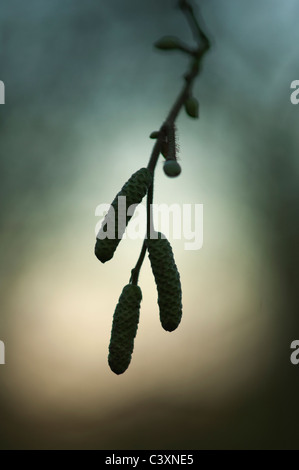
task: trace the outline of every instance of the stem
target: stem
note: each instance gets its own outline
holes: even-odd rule
[[[153,230],[153,216],[152,212],[153,192],[153,182],[149,189],[148,188],[147,201],[147,238],[150,238],[150,236]],[[130,283],[137,285],[140,271],[142,265],[145,257],[147,247],[146,246],[146,240],[144,240],[140,254],[137,262],[135,267],[131,270],[131,274]]]
[[[148,190],[147,201],[147,239],[149,239],[154,230],[153,223],[153,214],[152,210],[153,196],[153,183],[152,183]]]
[[[197,19],[195,16],[193,9],[187,0],[179,0],[179,6],[183,12],[184,12],[189,23],[195,39],[199,45],[204,44],[207,49],[211,48],[210,47],[210,42],[207,36],[204,32]]]
[[[144,240],[140,254],[137,262],[135,267],[131,270],[131,274],[130,283],[134,285],[136,285],[138,284],[138,280],[141,267],[144,260],[145,255],[146,251],[146,241]]]
[[[189,23],[198,46],[193,52],[191,64],[188,71],[184,76],[185,82],[183,87],[165,120],[160,128],[158,137],[152,151],[147,168],[152,172],[154,179],[154,173],[161,149],[163,137],[163,127],[166,125],[170,125],[174,124],[184,104],[191,94],[194,82],[200,71],[200,63],[204,55],[210,49],[210,42],[206,35],[203,31],[196,18],[192,7],[187,0],[179,0],[179,6],[186,17]],[[148,190],[147,201],[147,238],[149,238],[153,228],[152,204],[153,202],[153,183]],[[137,285],[139,274],[146,252],[146,241],[144,241],[142,247],[136,266],[132,269],[130,281],[133,284]]]

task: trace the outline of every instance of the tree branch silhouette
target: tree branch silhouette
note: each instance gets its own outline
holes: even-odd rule
[[[200,66],[204,56],[211,46],[210,42],[201,25],[195,15],[193,8],[188,0],[179,0],[178,6],[186,17],[192,31],[196,43],[196,47],[189,47],[182,43],[178,38],[172,37],[165,37],[155,43],[155,47],[162,50],[178,50],[190,56],[191,61],[188,69],[184,76],[184,84],[178,96],[170,110],[165,120],[158,131],[154,131],[150,137],[156,139],[147,167],[153,175],[160,155],[163,151],[163,145],[167,139],[167,129],[174,128],[175,122],[180,112],[184,106],[188,115],[194,118],[198,117],[198,102],[192,95],[192,87],[201,70]],[[140,271],[146,252],[146,242],[144,241],[142,247],[137,263],[131,272],[130,283],[137,285]],[[149,239],[152,228],[153,182],[148,191],[147,200],[147,237]],[[167,160],[176,160],[175,156],[171,155],[163,155]],[[177,175],[167,175],[171,177]]]

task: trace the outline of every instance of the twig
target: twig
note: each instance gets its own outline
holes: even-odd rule
[[[204,32],[197,19],[195,16],[194,11],[190,4],[189,4],[187,0],[179,0],[179,6],[183,12],[184,12],[189,23],[195,39],[198,43],[200,47],[203,44],[205,44],[207,48],[210,48],[210,42],[207,36]]]
[[[188,0],[179,0],[179,7],[185,15],[195,38],[197,46],[194,50],[187,47],[182,48],[180,45],[176,48],[182,50],[191,56],[191,63],[187,72],[184,76],[185,83],[183,87],[164,122],[159,129],[157,139],[152,151],[147,168],[154,174],[155,169],[161,150],[164,137],[163,129],[168,125],[173,125],[186,102],[191,95],[194,82],[200,71],[200,64],[205,54],[210,49],[210,42],[195,16],[193,9]],[[139,274],[146,252],[146,241],[144,241],[136,266],[132,269],[130,282],[137,285]],[[147,238],[152,232],[152,222],[153,185],[148,189],[147,204]]]
[[[147,200],[147,238],[149,238],[153,230],[153,216],[152,211],[153,189],[153,182],[148,191]],[[131,270],[131,274],[130,283],[137,285],[140,271],[141,267],[143,263],[146,252],[146,240],[144,240],[140,254],[137,262],[135,267]]]

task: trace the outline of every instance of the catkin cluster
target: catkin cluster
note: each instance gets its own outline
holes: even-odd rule
[[[157,287],[161,324],[165,330],[172,331],[177,328],[181,320],[182,312],[182,300],[180,277],[175,263],[171,246],[168,240],[160,232],[154,232],[151,238],[145,240],[145,246],[148,251],[151,265]],[[141,290],[136,281],[124,286],[114,313],[109,347],[108,362],[112,371],[117,374],[121,374],[126,371],[131,361],[139,320],[140,305],[142,298]],[[146,168],[141,168],[127,181],[115,198],[98,234],[95,249],[96,256],[103,263],[111,259],[120,241],[121,237],[110,238],[106,236],[110,223],[114,227],[115,235],[119,234],[119,211],[123,209],[125,217],[125,224],[120,231],[122,235],[133,213],[127,214],[128,208],[141,202],[153,181],[152,173]],[[119,196],[124,196],[125,207],[119,207]],[[170,139],[170,149],[174,144],[174,140]]]
[[[172,331],[176,329],[181,321],[182,313],[182,295],[180,277],[174,258],[172,248],[169,242],[161,232],[156,232],[153,237],[146,240],[148,253],[158,292],[158,300],[160,315],[160,321],[164,329],[168,331]]]
[[[117,374],[122,374],[128,367],[131,361],[134,345],[134,341],[137,331],[139,320],[139,316],[140,304],[142,299],[142,295],[140,287],[136,285],[129,284],[124,287],[115,310],[113,320],[109,350],[108,362],[111,370]]]
[[[103,263],[104,263],[112,258],[117,247],[125,231],[127,225],[133,214],[134,210],[131,211],[130,215],[126,214],[130,206],[139,204],[146,194],[149,187],[152,183],[152,173],[146,168],[142,168],[131,176],[114,199],[98,233],[95,248],[95,256]],[[120,219],[123,223],[119,224],[119,202],[120,204],[120,208],[123,213]],[[123,198],[119,199],[122,195]]]

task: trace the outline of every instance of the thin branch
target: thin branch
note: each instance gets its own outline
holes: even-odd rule
[[[138,284],[138,280],[141,267],[143,263],[146,252],[146,241],[144,240],[140,254],[137,262],[135,267],[131,270],[131,274],[130,283],[134,284],[132,285],[136,285]]]
[[[152,233],[154,229],[153,224],[153,214],[152,210],[153,194],[153,182],[149,189],[148,188],[147,201],[147,238],[150,238],[151,234]],[[137,285],[138,283],[139,273],[144,260],[147,248],[146,245],[146,240],[144,240],[140,254],[137,262],[135,267],[131,270],[131,274],[130,283]]]
[[[184,77],[185,82],[183,87],[172,107],[166,119],[161,126],[158,135],[157,139],[152,151],[147,168],[154,174],[155,169],[161,150],[163,138],[163,129],[165,125],[170,125],[174,124],[181,110],[192,93],[192,89],[194,82],[200,71],[200,64],[203,57],[210,47],[210,42],[200,25],[194,14],[193,8],[187,0],[179,0],[179,6],[187,18],[188,21],[197,43],[197,47],[192,53],[192,59],[188,70]],[[147,204],[147,237],[149,237],[153,229],[152,222],[153,185],[152,184],[148,191]],[[146,253],[146,244],[144,240],[139,258],[134,269],[132,269],[130,282],[137,285],[140,270]],[[184,51],[190,53],[190,49]]]
[[[187,0],[179,0],[179,6],[184,13],[186,17],[194,36],[194,38],[199,45],[204,44],[206,48],[210,48],[210,42],[207,36],[204,32],[202,26],[200,26],[198,21],[194,13],[194,11],[192,7]]]
[[[153,199],[153,182],[149,189],[148,188],[147,203],[147,238],[149,239],[154,230],[153,221],[153,213],[152,209]]]

